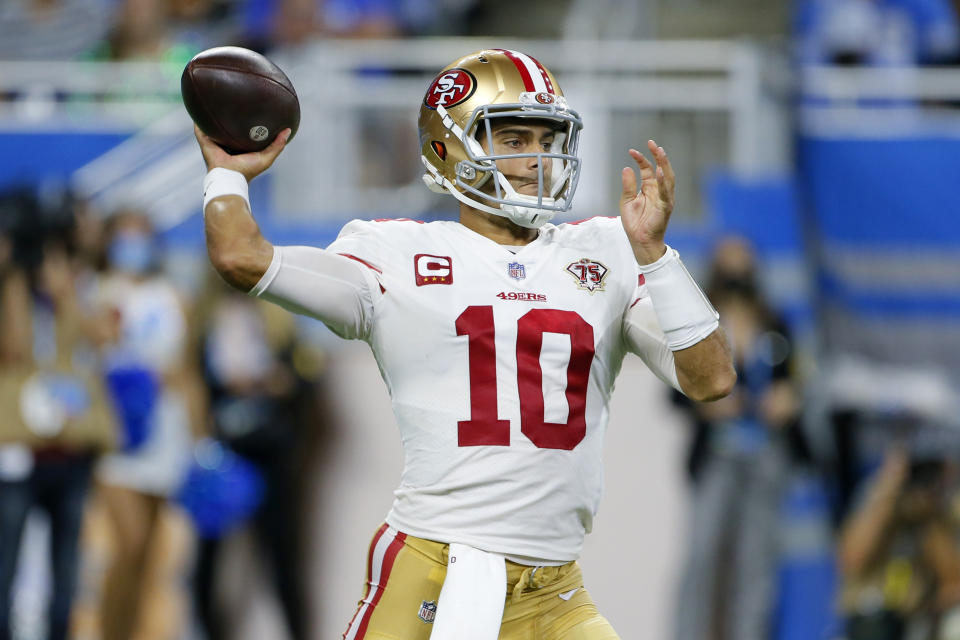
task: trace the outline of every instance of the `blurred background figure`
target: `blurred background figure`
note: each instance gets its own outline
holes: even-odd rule
[[[110,31],[90,53],[90,57],[98,59],[166,62],[177,66],[177,73],[194,54],[203,49],[236,39],[240,28],[238,4],[223,0],[123,0],[118,5]]]
[[[957,509],[960,504],[960,480],[955,447],[931,451],[900,440],[902,434],[890,438],[881,464],[863,480],[856,501],[839,533],[838,560],[842,575],[841,608],[846,620],[846,640],[950,640],[960,637],[960,522]]]
[[[158,548],[162,548],[168,509],[166,499],[180,487],[189,464],[193,429],[191,423],[198,413],[191,413],[191,402],[197,399],[197,380],[188,351],[189,335],[183,300],[170,281],[158,272],[159,251],[149,219],[136,211],[123,211],[113,216],[106,225],[106,267],[97,284],[97,303],[110,314],[116,325],[116,341],[104,346],[104,370],[122,425],[119,451],[106,457],[98,467],[99,495],[109,520],[111,558],[102,593],[102,637],[106,640],[126,640],[139,635],[146,604],[158,601]],[[165,624],[174,624],[174,613],[168,612]]]
[[[793,369],[793,348],[786,325],[769,306],[760,288],[752,249],[742,237],[727,237],[717,243],[707,281],[706,292],[716,307],[729,340],[739,382],[730,395],[716,402],[689,405],[695,426],[688,462],[694,490],[686,563],[677,606],[676,633],[678,640],[762,640],[770,637],[772,608],[775,602],[779,554],[780,510],[782,498],[793,463],[809,459],[799,428],[799,388]]]
[[[73,203],[66,192],[48,187],[41,195],[29,186],[0,195],[0,404],[5,418],[0,423],[0,638],[7,640],[32,632],[54,640],[66,640],[80,562],[78,544],[95,457],[115,445],[115,420],[100,373],[96,342],[104,337],[79,305],[77,270],[83,260],[75,233]],[[32,629],[16,624],[13,587],[28,516],[37,507],[48,515],[50,580],[45,619]]]
[[[204,472],[194,471],[180,497],[193,516],[200,536],[194,583],[196,609],[207,640],[224,640],[233,636],[233,625],[245,604],[225,601],[216,585],[229,559],[228,535],[248,522],[252,527],[257,551],[253,556],[266,562],[267,573],[279,601],[287,632],[292,640],[308,639],[306,580],[303,569],[308,464],[312,458],[312,443],[326,431],[325,417],[317,412],[319,359],[299,338],[293,316],[279,308],[248,297],[229,288],[217,277],[210,278],[201,311],[202,355],[209,407],[208,423],[213,441],[204,443],[196,453]],[[248,498],[217,503],[215,484],[234,482],[234,496],[246,494]],[[211,478],[209,459],[211,452],[218,452],[217,469]]]
[[[170,23],[172,5],[166,0],[125,0],[120,5],[110,32],[95,53],[95,57],[109,60],[162,61],[185,64],[196,50],[179,41],[178,35],[172,31]]]
[[[356,38],[377,39],[406,37],[420,35],[453,35],[467,32],[477,0],[246,0],[242,4],[243,38],[247,45],[258,50],[267,50],[273,47],[301,47],[319,37],[332,38]]]

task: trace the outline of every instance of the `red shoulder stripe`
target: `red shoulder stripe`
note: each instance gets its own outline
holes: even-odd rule
[[[420,224],[425,224],[425,221],[415,219],[407,218],[378,218],[371,221],[376,222],[411,221]]]
[[[382,274],[382,270],[378,268],[370,263],[358,257],[351,254],[343,253],[339,253],[338,255],[354,260],[362,264],[380,274]]]

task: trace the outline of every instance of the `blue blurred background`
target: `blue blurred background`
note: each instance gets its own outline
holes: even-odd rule
[[[60,328],[62,308],[44,270],[61,217],[92,235],[65,240],[79,303],[68,312],[102,327],[113,316],[124,335],[126,289],[104,287],[117,265],[108,256],[118,211],[141,217],[154,235],[151,272],[180,301],[160,314],[178,331],[179,368],[149,360],[182,401],[185,438],[178,479],[159,489],[131,487],[145,515],[113,517],[135,509],[105,488],[98,457],[123,445],[123,416],[114,424],[113,444],[75,446],[39,435],[29,419],[0,432],[0,487],[17,488],[64,449],[87,462],[74,577],[46,567],[46,539],[56,544],[58,521],[38,488],[31,496],[49,514],[27,518],[28,535],[5,538],[10,606],[1,621],[20,639],[47,637],[65,615],[73,638],[335,637],[360,592],[364,544],[387,506],[400,461],[388,407],[370,355],[338,342],[318,323],[261,309],[224,291],[207,264],[200,207],[203,166],[179,92],[180,71],[193,54],[212,46],[235,44],[263,51],[289,75],[302,101],[302,129],[271,171],[251,184],[252,210],[272,243],[326,246],[350,218],[454,218],[455,202],[423,189],[415,124],[422,93],[438,69],[470,51],[490,46],[523,50],[549,67],[584,120],[582,179],[570,220],[615,213],[627,148],[654,137],[668,152],[678,175],[677,204],[667,238],[706,287],[720,241],[736,235],[752,250],[758,291],[790,337],[802,460],[791,459],[776,506],[776,562],[762,617],[765,638],[905,638],[907,631],[863,631],[847,623],[864,612],[850,592],[864,576],[844,570],[845,529],[867,501],[864,488],[894,447],[907,448],[912,461],[955,457],[960,415],[960,86],[959,4],[950,0],[525,0],[5,0],[0,6],[0,203],[4,279],[21,269],[27,292],[19,299],[14,278],[4,287],[4,332],[34,347],[4,351],[3,367],[13,386],[4,413],[26,416],[23,376],[48,370],[41,346],[63,332],[43,333],[43,317]],[[648,389],[613,412],[607,498],[584,560],[588,586],[624,638],[683,638],[674,621],[684,615],[683,563],[699,501],[683,476],[691,413],[642,372],[625,367],[626,382]],[[927,638],[957,638],[960,561],[932,574],[944,593]],[[235,425],[238,415],[274,415],[279,409],[291,421],[283,436],[256,440],[260,423]],[[86,336],[73,349],[109,363],[123,339]],[[955,474],[939,511],[960,557]],[[720,602],[709,639],[750,640],[722,631],[734,605]],[[126,535],[134,549],[127,578],[110,578]],[[110,580],[137,585],[124,605],[110,605]],[[627,547],[632,572],[650,574],[633,590],[619,568]],[[260,344],[255,353],[228,358],[231,344]],[[108,630],[119,606],[139,611]],[[27,241],[48,257],[24,262]],[[295,452],[299,478],[283,476]],[[289,569],[256,569],[259,557]],[[73,597],[54,595],[64,578]],[[56,624],[51,601],[67,607]],[[19,521],[8,509],[7,532]]]

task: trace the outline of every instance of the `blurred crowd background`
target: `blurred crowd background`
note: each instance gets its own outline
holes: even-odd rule
[[[668,234],[721,313],[740,376],[735,392],[717,403],[697,405],[661,386],[635,362],[626,363],[612,413],[605,499],[582,564],[596,601],[626,640],[960,640],[960,248],[960,2],[954,0],[36,0],[2,0],[0,12],[0,640],[337,638],[361,593],[365,544],[387,508],[400,465],[399,446],[375,363],[361,346],[338,342],[323,326],[229,290],[207,265],[200,212],[203,165],[179,96],[179,74],[195,52],[232,43],[265,52],[289,74],[302,100],[302,129],[271,172],[252,184],[252,205],[265,234],[275,243],[327,245],[350,218],[454,218],[454,201],[423,189],[414,122],[423,92],[436,70],[473,49],[507,46],[529,52],[551,68],[584,120],[582,181],[570,220],[615,213],[626,149],[653,137],[668,150],[678,173],[678,204]]]

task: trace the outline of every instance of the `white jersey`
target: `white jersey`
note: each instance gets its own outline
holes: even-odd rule
[[[387,523],[411,535],[444,542],[458,542],[532,564],[568,562],[578,557],[602,494],[601,444],[608,419],[608,403],[626,351],[637,351],[661,378],[678,387],[672,357],[647,300],[635,259],[618,218],[596,218],[580,223],[543,226],[537,239],[523,247],[504,247],[456,222],[423,223],[406,220],[348,223],[328,250],[351,259],[365,275],[350,305],[358,310],[339,321],[314,312],[341,336],[362,338],[370,344],[390,394],[405,453],[404,470]],[[335,295],[321,279],[330,279],[329,270],[318,276],[312,294],[292,291],[311,292],[312,270],[298,266],[304,247],[277,248],[272,266],[253,292],[302,312],[314,308],[308,296]]]

